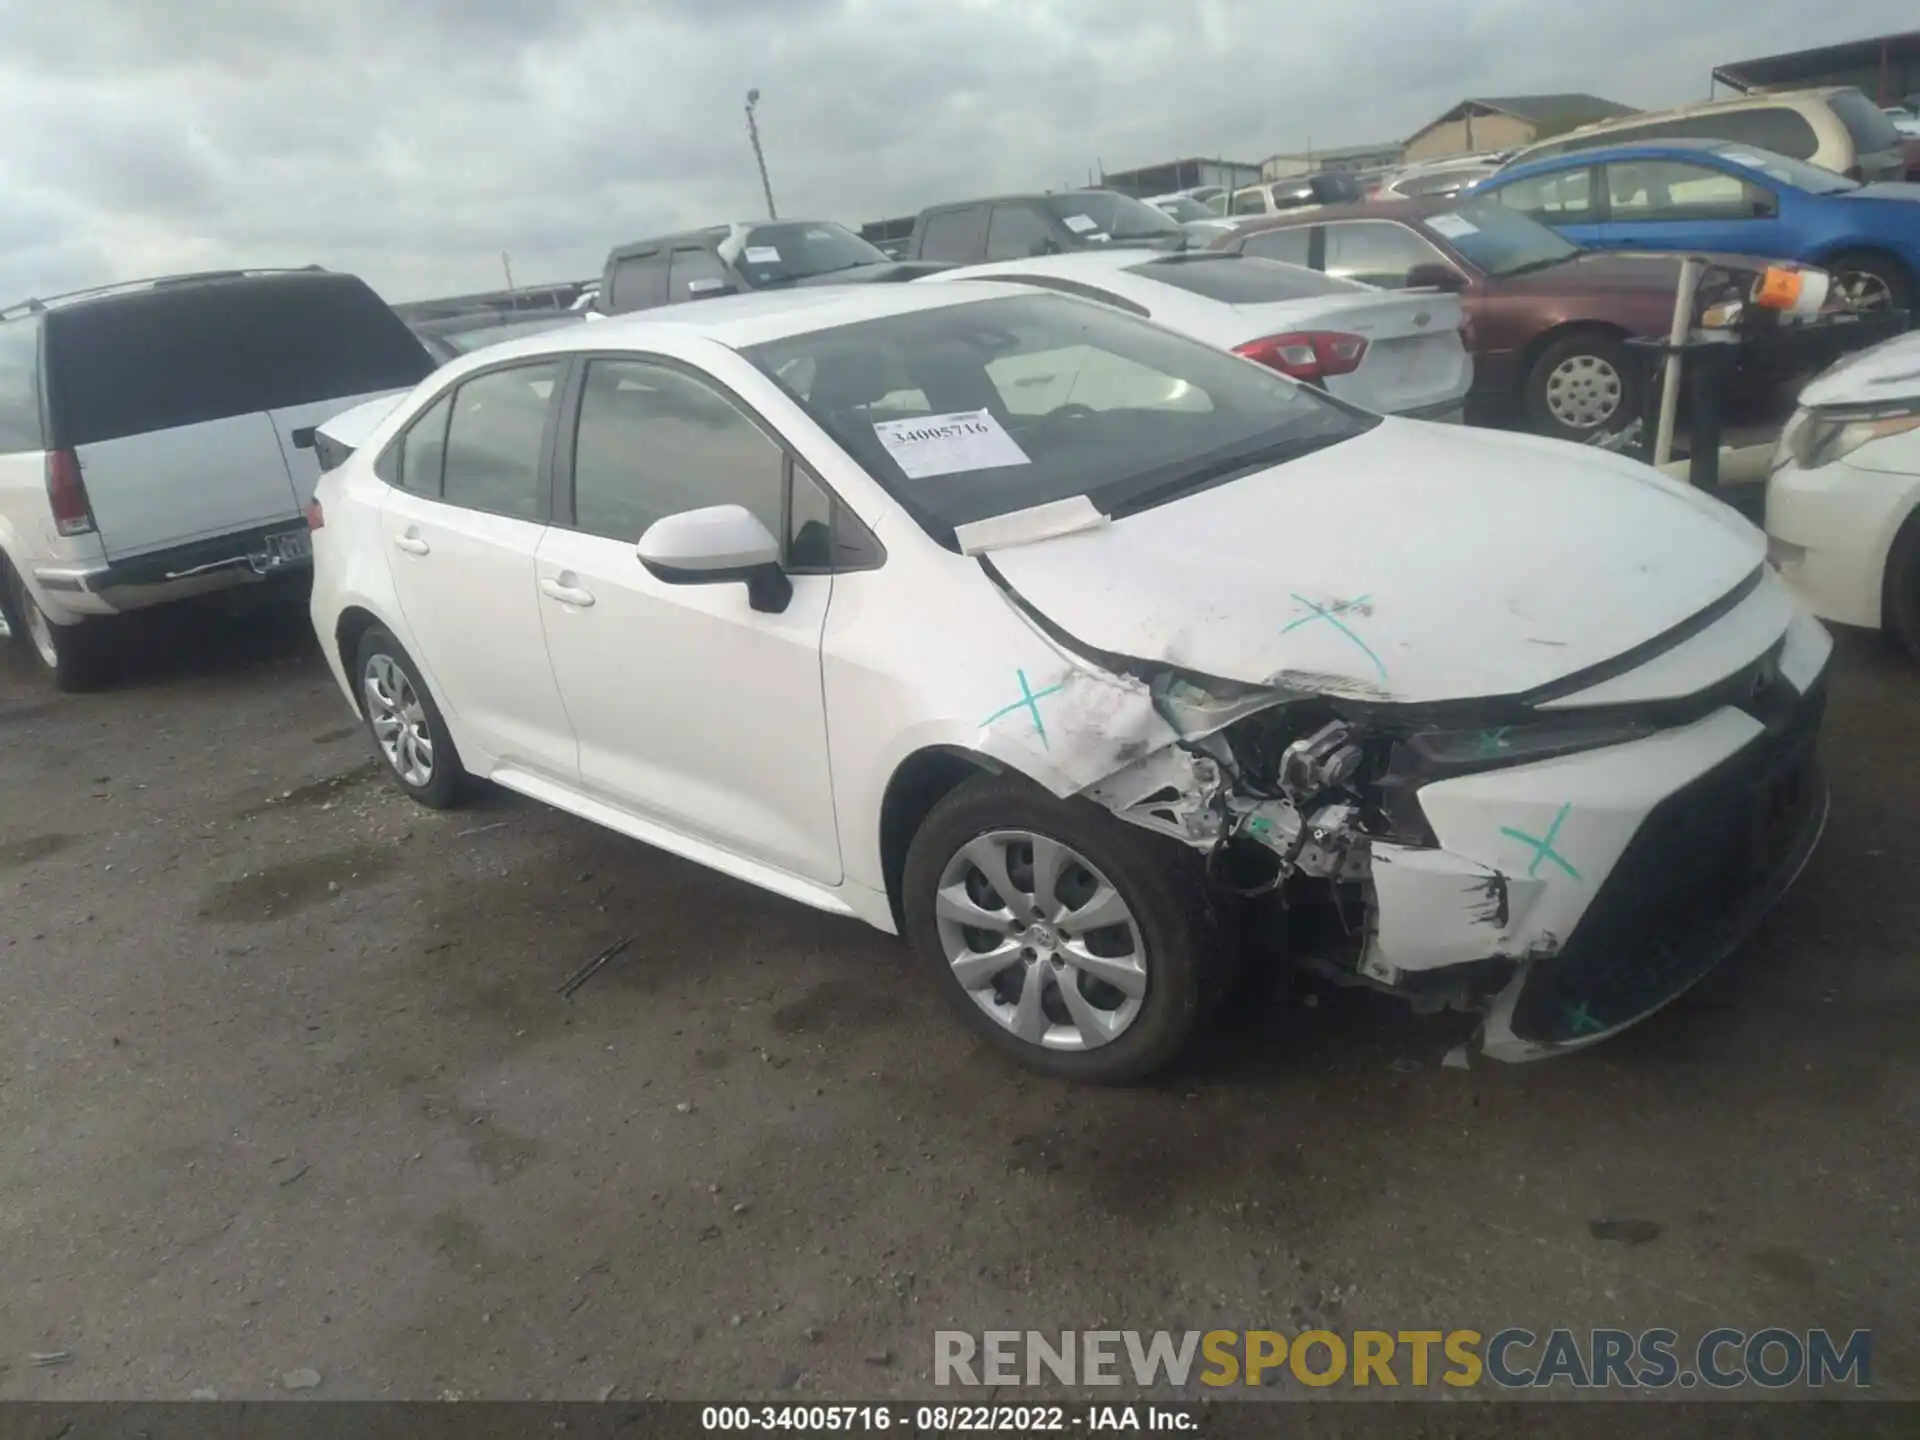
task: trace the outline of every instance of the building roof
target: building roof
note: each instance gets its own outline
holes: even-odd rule
[[[1745,92],[1813,84],[1837,72],[1872,68],[1885,63],[1913,63],[1920,60],[1920,30],[1868,38],[1719,65],[1711,73],[1715,81]]]
[[[1635,108],[1585,93],[1564,93],[1494,97],[1468,97],[1421,130],[1474,114],[1489,113],[1507,115],[1534,124],[1542,134],[1557,133],[1584,125],[1635,113]]]

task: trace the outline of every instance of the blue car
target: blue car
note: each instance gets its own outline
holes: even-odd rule
[[[1588,248],[1718,252],[1798,261],[1826,268],[1856,305],[1911,308],[1920,279],[1920,184],[1891,182],[1863,185],[1823,168],[1735,141],[1675,140],[1583,150],[1498,172],[1474,186],[1471,194],[1490,197],[1553,228],[1572,241]]]

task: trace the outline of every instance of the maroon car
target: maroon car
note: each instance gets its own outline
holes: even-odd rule
[[[1646,252],[1604,253],[1582,250],[1532,219],[1491,200],[1466,198],[1385,200],[1273,216],[1244,224],[1213,242],[1215,247],[1288,262],[1386,288],[1433,288],[1459,293],[1468,317],[1468,342],[1475,360],[1475,399],[1522,402],[1532,429],[1577,441],[1630,424],[1642,406],[1641,367],[1624,343],[1631,336],[1665,337],[1670,330],[1681,256]],[[1699,309],[1748,295],[1761,261],[1712,256],[1716,263],[1702,280]]]

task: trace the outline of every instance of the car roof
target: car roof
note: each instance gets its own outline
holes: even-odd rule
[[[697,336],[734,349],[874,319],[977,302],[992,298],[1031,297],[1032,289],[1007,283],[963,287],[901,283],[886,285],[829,285],[741,293],[708,300],[684,302],[607,318],[590,325],[569,325],[485,349],[484,361],[606,349],[646,349],[650,340],[664,335]]]
[[[34,297],[0,308],[0,319],[17,318],[29,314],[117,300],[128,297],[205,286],[218,283],[275,281],[299,283],[302,276],[333,284],[345,282],[359,283],[353,275],[328,271],[316,264],[295,268],[234,269],[181,274],[117,282],[44,297]]]
[[[1722,139],[1697,137],[1675,137],[1670,139],[1627,141],[1614,145],[1588,147],[1541,159],[1524,161],[1497,172],[1499,178],[1537,171],[1565,168],[1623,158],[1651,158],[1666,154],[1684,156],[1727,151],[1766,154],[1765,148]]]
[[[1353,219],[1375,219],[1417,221],[1430,214],[1457,208],[1469,197],[1412,197],[1392,196],[1378,199],[1301,208],[1263,216],[1244,217],[1231,233],[1232,238],[1267,230]]]

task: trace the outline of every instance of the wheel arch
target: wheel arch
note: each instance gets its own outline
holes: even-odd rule
[[[1803,263],[1830,270],[1832,261],[1848,258],[1863,258],[1886,262],[1905,275],[1910,286],[1920,287],[1920,278],[1913,265],[1895,250],[1878,241],[1849,238],[1826,243],[1815,252]]]
[[[349,695],[357,712],[364,718],[366,712],[355,673],[357,653],[361,640],[369,629],[386,624],[375,614],[361,605],[349,605],[342,610],[335,623],[334,639],[343,674],[349,677]]]
[[[1897,527],[1881,556],[1880,569],[1881,626],[1884,633],[1897,633],[1897,588],[1910,559],[1920,562],[1920,504],[1915,504]]]
[[[886,896],[899,933],[906,934],[903,904],[903,879],[908,849],[930,811],[951,791],[975,776],[1011,773],[1008,767],[981,753],[955,745],[931,745],[910,753],[895,767],[883,792],[879,817],[879,851]]]
[[[1622,343],[1631,338],[1631,331],[1618,323],[1600,318],[1583,316],[1562,320],[1534,336],[1522,350],[1515,371],[1514,385],[1516,392],[1523,393],[1531,378],[1534,366],[1549,347],[1562,341],[1583,334],[1594,334]]]

